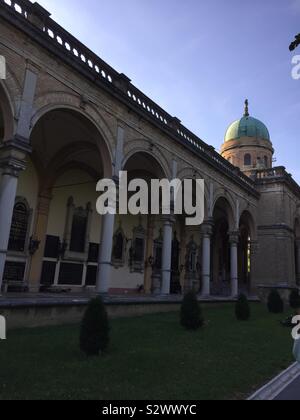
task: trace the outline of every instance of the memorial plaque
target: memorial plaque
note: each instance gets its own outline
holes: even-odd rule
[[[83,253],[85,250],[86,231],[87,227],[87,215],[85,211],[81,211],[80,209],[77,209],[76,212],[73,217],[70,246],[70,251],[79,253]]]
[[[50,286],[54,284],[56,267],[56,262],[54,262],[44,261],[43,264],[41,278],[41,285],[46,286]]]
[[[25,268],[26,264],[24,263],[17,262],[7,261],[5,265],[4,278],[5,281],[9,283],[10,282],[17,282],[22,283],[24,280]]]
[[[44,257],[46,258],[50,258],[57,259],[59,255],[59,252],[60,238],[56,236],[47,235],[46,240]]]
[[[97,266],[88,266],[87,268],[87,272],[85,285],[88,286],[95,286],[96,284],[97,270]]]
[[[83,266],[82,264],[62,263],[60,267],[59,282],[60,285],[74,285],[79,286],[82,284]]]

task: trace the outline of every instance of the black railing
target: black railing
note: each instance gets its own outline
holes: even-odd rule
[[[0,4],[11,11],[27,20],[29,25],[34,25],[35,30],[39,29],[42,35],[46,36],[49,42],[54,44],[57,50],[63,51],[63,54],[75,61],[92,74],[94,80],[99,80],[109,88],[122,94],[128,102],[132,104],[153,120],[178,138],[183,142],[187,144],[228,175],[252,190],[252,193],[257,194],[255,188],[256,183],[220,155],[213,147],[208,145],[185,127],[181,123],[177,118],[174,118],[132,84],[129,78],[124,75],[119,73],[53,20],[48,12],[36,3],[32,3],[28,0],[0,0]]]

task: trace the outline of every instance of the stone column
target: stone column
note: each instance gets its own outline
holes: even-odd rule
[[[185,276],[186,274],[186,257],[187,239],[186,226],[184,222],[181,223],[181,227],[180,256],[180,282],[182,289],[182,293],[185,294],[186,292]]]
[[[236,232],[234,232],[230,234],[230,238],[231,260],[231,295],[234,299],[235,298],[237,297],[239,293],[238,280],[238,252],[239,234]]]
[[[173,221],[171,218],[167,218],[164,220],[163,235],[163,242],[162,265],[162,292],[161,290],[162,295],[170,295],[171,272],[172,252],[173,228]]]
[[[1,292],[2,284],[8,246],[13,213],[18,183],[18,178],[21,171],[25,169],[25,157],[30,148],[15,139],[2,144],[0,151],[0,165],[2,174],[0,182],[0,294]]]
[[[39,247],[33,256],[32,256],[29,273],[29,291],[34,292],[38,292],[40,287],[42,268],[45,249],[48,221],[50,205],[52,197],[50,194],[44,193],[39,195],[37,207],[37,213],[34,231],[33,235],[33,239],[39,241],[40,243]]]
[[[115,219],[115,215],[111,214],[107,214],[102,217],[102,225],[101,240],[100,244],[98,264],[97,279],[96,291],[100,294],[107,294],[109,291],[109,286],[112,266],[111,263],[113,244],[114,227]]]
[[[212,228],[212,224],[208,223],[202,224],[202,289],[201,293],[202,297],[210,297],[211,275],[211,244]]]
[[[96,287],[96,292],[100,294],[108,294],[110,286],[111,273],[112,269],[112,257],[113,243],[115,219],[115,214],[107,214],[102,217],[102,224],[100,245],[99,250],[98,263]],[[117,189],[117,195],[116,199],[118,200],[120,185],[119,173],[122,169],[122,163],[124,152],[125,131],[123,127],[118,126],[116,136],[117,137],[114,162],[112,169],[112,178],[116,185]],[[115,205],[116,210],[118,207],[118,201]]]

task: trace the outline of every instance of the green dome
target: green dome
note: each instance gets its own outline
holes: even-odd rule
[[[259,120],[249,116],[248,105],[248,101],[246,101],[245,113],[243,117],[231,124],[227,131],[225,138],[225,142],[243,137],[248,137],[261,138],[270,141],[270,135],[268,130],[266,126]]]

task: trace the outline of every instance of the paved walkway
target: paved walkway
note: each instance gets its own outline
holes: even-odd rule
[[[296,380],[289,385],[279,396],[275,398],[275,400],[282,401],[300,401],[300,375]]]

